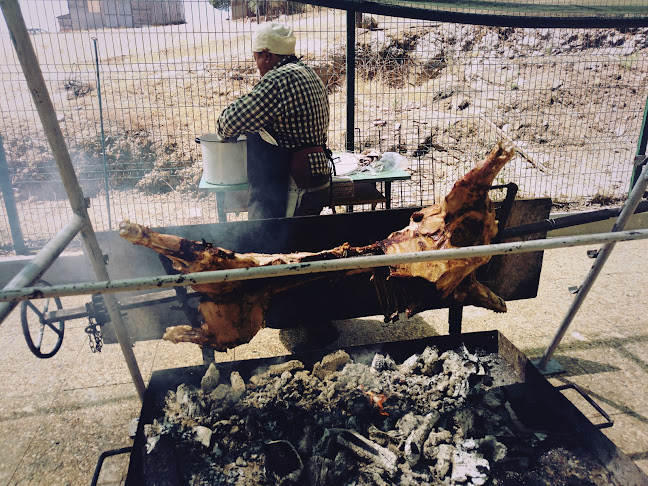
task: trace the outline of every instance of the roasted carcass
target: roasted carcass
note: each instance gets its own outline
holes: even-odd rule
[[[188,341],[222,350],[249,341],[264,325],[266,311],[274,295],[317,279],[342,279],[352,274],[367,273],[367,279],[373,279],[386,320],[395,320],[402,306],[409,316],[426,308],[438,306],[438,302],[480,306],[499,312],[507,311],[504,301],[476,280],[474,271],[488,261],[490,257],[470,257],[456,260],[397,265],[384,269],[362,269],[331,273],[195,285],[194,289],[203,294],[199,308],[205,322],[200,328],[187,325],[168,328],[164,338],[176,342]],[[515,153],[512,145],[501,141],[484,160],[458,181],[442,202],[413,213],[407,227],[390,235],[385,239],[366,246],[353,247],[346,243],[330,250],[314,253],[309,252],[285,254],[238,253],[203,242],[192,241],[176,236],[157,233],[143,226],[127,221],[120,224],[120,235],[135,244],[148,247],[170,258],[175,269],[185,273],[261,266],[353,257],[360,255],[394,254],[488,244],[497,232],[494,207],[487,193],[495,177]]]

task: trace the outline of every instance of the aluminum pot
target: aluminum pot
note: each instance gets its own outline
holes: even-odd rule
[[[201,147],[203,162],[203,175],[205,181],[212,184],[227,185],[242,184],[247,182],[247,151],[246,146],[247,140],[245,136],[241,136],[234,142],[229,141],[225,142],[216,134],[206,134],[195,139]]]

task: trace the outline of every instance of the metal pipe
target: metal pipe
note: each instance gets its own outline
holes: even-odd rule
[[[546,219],[542,221],[506,228],[502,230],[501,234],[503,239],[528,235],[539,232],[549,231],[564,228],[595,222],[606,220],[617,217],[621,214],[623,207],[614,209],[605,209],[567,215],[560,217]],[[648,201],[641,201],[635,210],[634,214],[639,214],[644,212],[648,212]]]
[[[2,290],[19,289],[33,285],[47,270],[75,237],[79,232],[84,224],[83,220],[79,215],[74,215],[72,220],[65,225],[38,253]],[[18,302],[4,302],[0,304],[0,324],[9,314],[16,306]]]
[[[275,277],[373,268],[399,264],[478,257],[491,255],[520,253],[617,241],[625,241],[648,239],[648,229],[587,235],[475,246],[452,249],[372,256],[365,256],[334,260],[330,260],[202,272],[154,277],[145,277],[99,282],[61,285],[42,288],[29,288],[0,292],[0,302],[56,296],[67,296],[100,293],[108,295],[113,292],[190,286],[200,284],[237,281]]]
[[[108,215],[109,229],[112,231],[109,188],[108,171],[106,157],[105,135],[103,115],[102,104],[101,89],[99,65],[99,61],[97,43],[97,38],[93,37],[96,69],[97,85],[97,94],[99,107],[102,153],[104,178],[104,182],[106,195],[106,202]]]
[[[77,178],[65,140],[35,52],[28,33],[18,0],[0,0],[0,4],[13,44],[45,133],[51,148],[73,212],[83,218],[84,223],[80,232],[83,243],[96,277],[98,281],[110,280],[88,213],[85,199]],[[124,357],[140,399],[143,401],[146,388],[142,378],[120,310],[118,303],[114,295],[108,293],[104,300]]]
[[[4,202],[11,233],[13,244],[16,254],[21,255],[27,254],[27,250],[24,241],[14,197],[12,184],[5,153],[4,148],[2,135],[0,133],[0,189],[4,197]]]
[[[615,245],[616,240],[612,240],[604,245],[597,255],[594,263],[581,286],[578,290],[576,296],[562,322],[554,337],[537,366],[539,370],[545,370],[550,360],[565,334],[567,330],[612,251]],[[623,229],[634,212],[648,186],[648,163],[644,168],[621,212],[610,234],[621,234]]]
[[[553,8],[560,8],[556,2],[548,12],[549,2],[497,2],[502,6],[511,6],[503,11],[495,13],[481,13],[487,12],[486,8],[477,10],[465,8],[460,11],[456,9],[457,2],[426,2],[414,0],[397,2],[380,0],[300,0],[300,2],[325,7],[342,10],[352,7],[361,7],[364,13],[396,17],[462,24],[499,27],[542,28],[609,28],[642,28],[646,26],[648,19],[644,5],[618,2],[611,2],[607,5],[600,4],[596,6],[597,14],[593,15],[588,4],[560,14]],[[437,7],[437,5],[446,5],[450,8]],[[475,1],[475,9],[479,6]]]

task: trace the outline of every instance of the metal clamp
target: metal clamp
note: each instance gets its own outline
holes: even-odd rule
[[[648,155],[644,154],[640,155],[635,155],[634,160],[634,165],[636,166],[640,166],[647,162],[648,162]]]
[[[600,429],[607,428],[613,426],[614,422],[608,414],[603,410],[601,406],[596,403],[584,390],[577,385],[572,383],[558,386],[554,387],[560,391],[568,389],[573,389],[579,393],[599,414],[603,416],[606,422],[599,424],[594,425]]]

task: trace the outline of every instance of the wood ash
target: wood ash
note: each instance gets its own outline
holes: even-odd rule
[[[533,429],[524,424],[508,399],[498,370],[508,367],[497,354],[471,354],[465,347],[441,353],[434,347],[430,347],[398,364],[389,355],[371,354],[353,360],[343,349],[327,355],[309,370],[297,359],[256,370],[246,383],[237,370],[226,377],[211,363],[198,388],[183,384],[166,395],[163,417],[144,426],[146,445],[144,467],[148,484],[232,485],[403,485],[436,484],[442,485],[525,484],[616,484],[610,474],[565,434]]]

